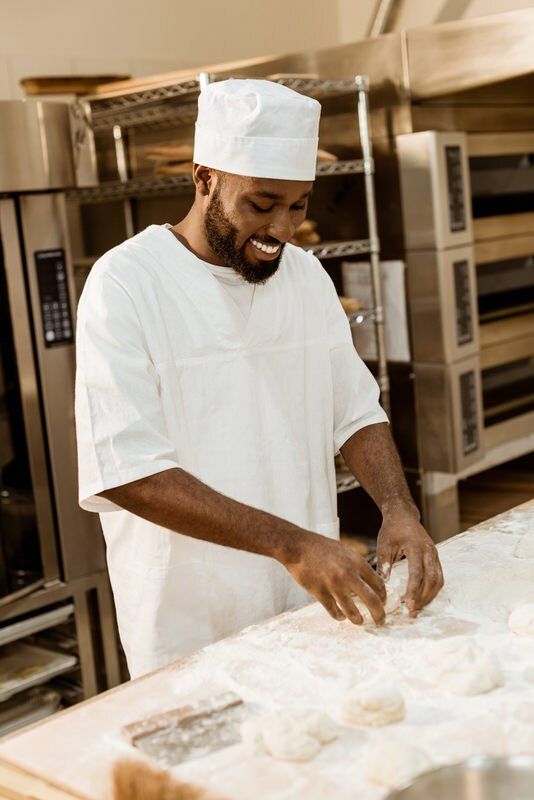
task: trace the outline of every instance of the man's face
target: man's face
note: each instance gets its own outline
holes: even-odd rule
[[[224,173],[217,173],[217,181],[209,198],[204,218],[205,233],[210,247],[226,266],[231,267],[249,283],[264,284],[278,269],[285,243],[290,240],[306,215],[308,199],[312,189],[312,182],[251,178]]]

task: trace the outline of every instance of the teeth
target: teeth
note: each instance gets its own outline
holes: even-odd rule
[[[252,244],[258,249],[268,254],[273,254],[277,252],[279,248],[279,245],[275,246],[270,246],[263,243],[255,239],[251,239]]]

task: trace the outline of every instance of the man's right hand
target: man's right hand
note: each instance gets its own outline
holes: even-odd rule
[[[386,589],[383,580],[362,557],[341,543],[318,534],[305,532],[291,548],[291,553],[280,560],[295,580],[310,594],[317,598],[333,618],[339,621],[348,619],[355,624],[363,624],[363,619],[354,602],[354,595],[368,608],[376,624],[383,624],[385,616]]]

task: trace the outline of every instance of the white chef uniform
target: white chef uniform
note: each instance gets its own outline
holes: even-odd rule
[[[319,261],[299,248],[286,244],[278,271],[263,285],[256,285],[243,306],[210,268],[180,243],[166,225],[153,225],[102,256],[90,272],[78,308],[76,402],[81,507],[100,513],[120,633],[133,678],[252,624],[305,602],[308,596],[280,564],[269,558],[194,539],[154,525],[97,496],[102,491],[179,466],[221,493],[330,537],[338,537],[334,453],[359,428],[388,420],[379,404],[377,383],[354,350],[349,325],[332,283]]]

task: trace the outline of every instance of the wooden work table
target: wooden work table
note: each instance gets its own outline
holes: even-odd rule
[[[106,798],[109,790],[110,767],[118,758],[138,752],[124,739],[123,727],[153,715],[230,690],[255,703],[282,706],[287,702],[314,705],[338,717],[339,697],[357,680],[381,674],[400,683],[408,708],[407,718],[387,732],[424,745],[436,766],[477,753],[507,754],[534,745],[534,737],[524,743],[523,728],[512,727],[514,710],[531,698],[534,713],[534,685],[523,678],[526,665],[534,666],[534,638],[516,636],[507,630],[507,616],[521,594],[522,602],[534,602],[534,561],[517,557],[519,541],[534,535],[534,501],[528,502],[439,545],[447,586],[440,598],[415,621],[404,616],[382,629],[333,622],[318,604],[274,618],[145,677],[132,681],[0,740],[0,799],[68,800],[72,798]],[[346,728],[339,741],[328,746],[311,762],[300,764],[248,757],[240,744],[174,769],[177,777],[203,785],[232,800],[278,797],[282,785],[289,790],[283,797],[318,798],[330,794],[338,800],[378,800],[388,793],[361,776],[360,761],[366,745],[384,735],[384,729],[367,730]],[[466,698],[451,697],[425,682],[424,672],[418,673],[422,640],[454,635],[477,636],[477,643],[498,655],[505,677],[503,687],[489,694]],[[394,580],[403,581],[403,568],[399,568]]]

